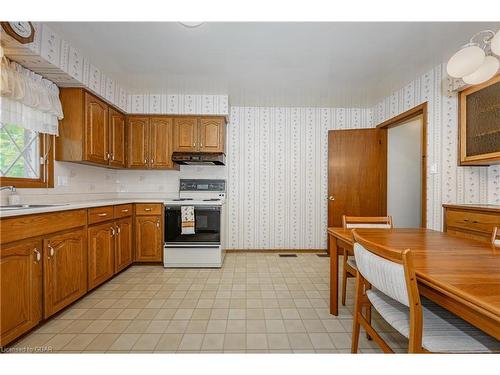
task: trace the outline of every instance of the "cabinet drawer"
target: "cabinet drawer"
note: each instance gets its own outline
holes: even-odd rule
[[[113,210],[113,206],[106,206],[102,207],[90,208],[88,210],[88,222],[89,224],[93,224],[110,220],[114,218]]]
[[[481,232],[488,236],[491,235],[492,231],[495,226],[500,226],[500,215],[492,213],[492,214],[484,212],[464,211],[447,209],[446,220],[447,227],[463,229],[468,231]]]
[[[163,205],[161,204],[136,204],[136,212],[135,210],[136,215],[161,215],[162,213]]]
[[[131,216],[132,214],[133,205],[131,204],[122,204],[124,205],[120,205],[114,206],[114,218],[118,219],[119,218]]]
[[[87,214],[85,209],[80,210],[76,210],[37,214],[32,214],[23,216],[1,219],[0,232],[0,243],[4,244],[10,242],[66,230],[75,227],[85,226],[87,222]]]

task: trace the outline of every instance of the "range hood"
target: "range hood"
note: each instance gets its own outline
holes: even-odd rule
[[[179,152],[174,152],[172,155],[172,161],[178,164],[183,165],[225,165],[225,153],[201,153]]]

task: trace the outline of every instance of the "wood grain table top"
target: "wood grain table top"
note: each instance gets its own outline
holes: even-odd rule
[[[474,240],[457,237],[446,233],[425,229],[356,229],[358,234],[369,241],[382,245],[402,250],[408,248],[412,251],[415,269],[418,281],[452,296],[457,297],[477,308],[482,309],[500,323],[500,248],[495,248],[490,244]],[[352,229],[334,228],[329,228],[328,232],[340,240],[353,245]]]

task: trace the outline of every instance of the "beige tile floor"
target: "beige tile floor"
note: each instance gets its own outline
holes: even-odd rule
[[[88,352],[96,353],[147,352],[180,353],[184,352],[235,353],[345,353],[350,351],[352,325],[353,279],[349,280],[347,306],[340,309],[338,318],[329,314],[329,259],[311,254],[300,254],[295,258],[281,258],[276,254],[250,253],[229,253],[221,269],[165,269],[160,266],[136,265],[126,270],[12,345],[11,350],[44,350],[63,353]],[[374,324],[396,351],[405,352],[406,340],[391,328],[374,312]],[[380,352],[377,345],[362,335],[360,342],[360,352],[369,353]]]

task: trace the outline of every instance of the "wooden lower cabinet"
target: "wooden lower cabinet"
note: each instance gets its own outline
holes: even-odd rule
[[[132,243],[132,237],[133,233],[132,228],[132,217],[128,217],[117,221],[116,222],[115,254],[114,272],[116,273],[120,271],[125,268],[133,262]]]
[[[89,227],[88,232],[88,282],[89,290],[92,289],[106,281],[114,275],[115,245],[115,238],[116,230],[114,222],[109,222]]]
[[[443,219],[444,226],[443,231],[462,237],[469,238],[485,242],[490,242],[494,227],[500,227],[500,206],[496,205],[474,205],[444,204],[444,221]]]
[[[81,229],[46,237],[43,242],[44,290],[44,318],[47,318],[87,293],[87,238],[85,229]]]
[[[136,255],[135,260],[141,262],[157,262],[162,260],[163,247],[162,224],[162,216],[136,216],[135,223],[135,229],[136,233],[135,238],[135,245]]]
[[[0,333],[0,346],[4,346],[25,332],[37,325],[42,318],[42,266],[41,262],[42,246],[41,238],[37,240],[30,239],[3,246],[0,249],[0,312],[1,316]]]

